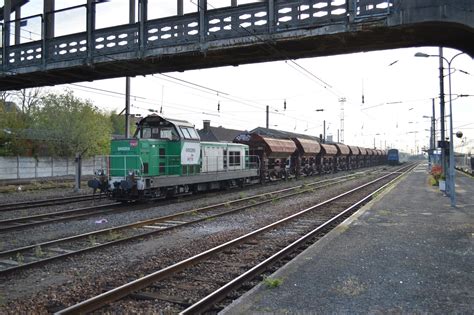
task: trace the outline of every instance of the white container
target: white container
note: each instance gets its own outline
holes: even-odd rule
[[[446,184],[445,180],[439,180],[439,190],[444,191],[446,190]]]

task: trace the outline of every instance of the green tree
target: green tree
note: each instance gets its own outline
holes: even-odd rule
[[[112,134],[117,135],[121,135],[125,134],[125,117],[122,115],[117,114],[117,112],[116,111],[112,111],[110,114],[110,119],[112,126]]]
[[[36,112],[36,129],[44,131],[49,131],[50,139],[50,148],[54,154],[62,156],[73,156],[78,153],[85,157],[97,154],[107,154],[109,150],[109,146],[111,137],[112,124],[108,116],[103,113],[88,100],[82,100],[74,96],[72,91],[68,90],[61,94],[54,94],[50,93],[42,98],[42,107]]]
[[[36,142],[29,139],[25,136],[26,132],[30,126],[31,121],[30,116],[22,112],[14,102],[7,102],[0,100],[0,155],[19,155],[34,154],[36,147]]]
[[[110,120],[112,124],[112,134],[115,135],[124,135],[125,133],[125,116],[123,115],[118,115],[116,111],[112,111],[110,114]],[[135,119],[132,115],[131,119],[130,128],[130,133],[133,137],[133,135],[136,129]]]

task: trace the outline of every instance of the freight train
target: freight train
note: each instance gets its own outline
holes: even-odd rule
[[[186,121],[171,119],[156,115],[151,115],[142,119],[138,124],[134,137],[130,139],[112,140],[107,169],[98,171],[97,177],[87,183],[89,187],[107,194],[114,200],[123,201],[132,201],[146,199],[153,199],[250,184],[320,174],[333,173],[339,171],[384,164],[387,156],[385,151],[340,144],[321,143],[319,138],[309,136],[261,128],[238,135],[233,143],[213,142],[202,142],[193,125]]]

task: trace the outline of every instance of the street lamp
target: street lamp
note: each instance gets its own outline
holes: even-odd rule
[[[461,52],[455,55],[449,60],[440,54],[441,55],[429,55],[421,52],[417,52],[414,57],[438,57],[442,59],[447,62],[448,66],[448,73],[449,95],[450,119],[450,139],[449,150],[450,148],[449,157],[449,190],[451,202],[451,206],[454,207],[456,206],[455,183],[454,160],[454,153],[453,122],[452,99],[451,71],[451,64],[456,57],[465,53]]]

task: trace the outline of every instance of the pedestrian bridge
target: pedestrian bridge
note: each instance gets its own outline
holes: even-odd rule
[[[13,29],[17,30],[28,17],[18,17],[14,20],[9,20],[10,13],[27,1],[15,0],[5,0],[3,28],[3,45],[0,58],[0,90],[8,90],[127,76],[131,76],[261,62],[419,46],[441,46],[455,48],[474,56],[474,1],[468,0],[284,0],[263,0],[254,3],[239,5],[235,0],[227,7],[214,9],[204,0],[200,0],[195,13],[182,14],[183,0],[177,0],[178,14],[170,17],[151,20],[147,19],[148,0],[139,0],[138,22],[95,30],[95,7],[100,1],[89,0],[83,6],[86,10],[87,31],[63,36],[54,36],[54,10],[40,14],[42,26],[42,40],[23,42],[15,38],[15,43],[10,44]],[[43,0],[45,6],[54,7],[54,0]]]

